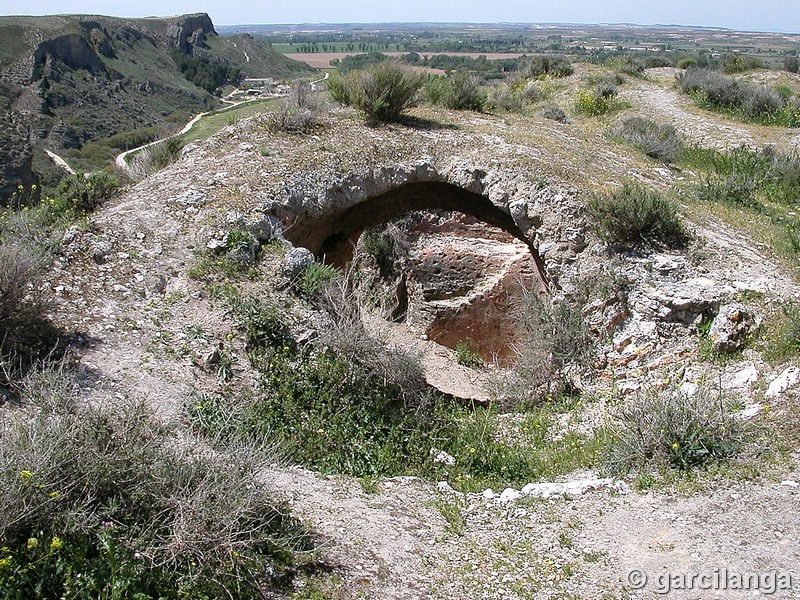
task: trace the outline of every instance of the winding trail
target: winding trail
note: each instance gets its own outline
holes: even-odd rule
[[[221,101],[228,103],[229,106],[201,113],[195,116],[178,132],[168,136],[125,151],[116,156],[115,162],[116,166],[123,170],[127,170],[128,166],[126,160],[129,155],[140,151],[160,143],[170,137],[174,137],[183,135],[189,132],[200,119],[210,114],[217,114],[228,111],[243,105],[264,99],[262,98],[255,98],[238,102],[231,101],[226,98]]]
[[[311,87],[312,91],[317,91],[317,87],[316,84],[326,80],[330,78],[330,74],[329,72],[325,72],[324,77],[321,78],[310,82]]]
[[[128,156],[135,153],[157,144],[170,137],[179,136],[183,135],[189,132],[200,119],[210,114],[217,114],[228,111],[243,105],[264,99],[260,97],[237,102],[228,99],[239,90],[235,90],[228,95],[221,101],[229,104],[229,106],[201,113],[195,116],[178,132],[171,135],[125,151],[116,156],[115,163],[118,168],[124,171],[128,166],[126,160]],[[330,75],[327,71],[323,77],[311,82],[312,91],[317,91],[316,84],[328,79]]]

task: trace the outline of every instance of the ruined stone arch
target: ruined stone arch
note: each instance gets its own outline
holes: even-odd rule
[[[296,246],[308,248],[322,261],[341,267],[351,260],[355,244],[364,230],[384,224],[404,213],[425,210],[443,210],[463,213],[504,231],[526,244],[530,250],[543,284],[548,282],[542,259],[530,236],[535,232],[536,222],[529,215],[527,208],[530,193],[508,174],[488,172],[456,165],[440,170],[424,161],[408,167],[399,166],[382,168],[363,175],[355,174],[327,188],[314,199],[304,196],[292,198],[275,211],[285,224],[284,237]],[[509,183],[515,184],[513,196],[504,190]]]

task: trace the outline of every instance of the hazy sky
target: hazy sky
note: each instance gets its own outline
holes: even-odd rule
[[[174,0],[170,2],[147,0],[116,2],[112,0],[30,0],[25,2],[0,0],[0,14],[27,14],[88,13],[121,16],[147,16],[199,12],[208,12],[216,24],[414,21],[479,22],[562,22],[585,23],[627,22],[643,24],[672,24],[717,26],[737,29],[800,32],[800,7],[797,0],[498,0],[290,0],[278,2],[266,0],[225,1],[217,0]]]

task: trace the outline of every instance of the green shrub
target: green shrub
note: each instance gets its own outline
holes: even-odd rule
[[[574,74],[574,67],[566,57],[562,55],[537,55],[530,58],[529,62],[520,69],[526,77],[539,78],[544,76],[559,77],[565,77]]]
[[[479,353],[474,350],[471,344],[471,339],[467,338],[458,342],[455,349],[456,353],[456,360],[458,364],[474,369],[483,366],[484,362]]]
[[[599,236],[610,245],[623,248],[633,248],[639,246],[651,246],[684,247],[688,238],[686,229],[679,215],[677,205],[655,190],[636,184],[625,183],[622,188],[604,196],[595,196],[586,204],[586,214],[597,228]]]
[[[341,270],[327,264],[314,262],[307,266],[299,276],[296,283],[296,290],[300,295],[308,300],[312,300],[319,296],[325,286],[330,282],[342,276]]]
[[[120,186],[118,181],[114,175],[103,171],[99,171],[88,175],[80,174],[67,176],[62,179],[57,187],[54,205],[56,211],[73,214],[73,218],[82,214],[91,213],[108,200],[117,192]]]
[[[383,62],[362,71],[351,71],[341,78],[336,77],[329,79],[328,89],[333,99],[343,104],[352,106],[363,112],[369,124],[398,121],[403,112],[414,105],[416,95],[424,81],[421,75],[405,70],[389,62]]]
[[[23,387],[26,409],[4,416],[0,434],[0,596],[10,599],[49,598],[249,598],[276,593],[283,577],[290,578],[294,552],[312,547],[308,535],[280,504],[273,500],[259,479],[259,471],[274,458],[265,451],[241,448],[211,453],[186,438],[176,443],[176,432],[158,422],[143,405],[135,403],[100,406],[78,404],[75,387],[61,374],[47,371],[28,377]]]
[[[576,113],[591,116],[599,116],[622,108],[627,105],[617,99],[617,90],[615,85],[611,84],[598,84],[593,91],[582,90],[577,93],[575,98],[574,107]]]
[[[615,412],[616,427],[613,435],[608,464],[614,472],[626,472],[632,468],[640,468],[654,466],[667,466],[683,470],[703,465],[713,460],[727,459],[736,455],[743,447],[747,438],[746,422],[734,416],[731,402],[701,386],[695,395],[690,397],[678,392],[642,393],[624,404]]]
[[[447,81],[444,77],[437,75],[430,75],[425,80],[422,89],[429,102],[434,105],[440,105],[448,91],[448,86]]]
[[[464,71],[457,71],[450,76],[446,81],[447,87],[441,99],[441,104],[447,108],[453,110],[462,110],[483,111],[486,101],[486,96],[481,92],[480,87],[481,82],[479,78]]]
[[[764,67],[764,64],[762,60],[758,58],[747,57],[740,54],[726,54],[722,60],[722,65],[723,71],[727,74],[741,73],[749,70],[760,69]]]
[[[640,117],[631,117],[614,127],[610,132],[611,137],[630,143],[641,150],[650,157],[669,163],[675,162],[679,157],[683,147],[683,143],[674,126],[667,124],[659,124],[648,119]]]
[[[332,100],[344,106],[349,106],[352,104],[351,93],[351,84],[347,82],[343,76],[336,74],[332,74],[327,81],[326,88]]]
[[[736,80],[715,71],[699,68],[689,68],[678,77],[678,84],[682,92],[695,95],[714,107],[721,108],[735,108],[742,104],[745,92],[743,86]]]
[[[759,149],[753,149],[743,146],[727,152],[693,147],[686,148],[682,162],[685,166],[700,171],[698,182],[687,190],[699,201],[724,204],[766,217],[759,220],[763,225],[768,219],[772,232],[772,248],[776,253],[793,259],[800,255],[800,220],[795,210],[800,193],[800,156],[778,152],[770,146]],[[745,214],[742,218],[752,218]]]

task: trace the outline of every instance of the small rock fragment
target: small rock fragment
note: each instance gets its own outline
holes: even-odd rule
[[[760,325],[760,317],[753,311],[738,303],[733,303],[722,306],[713,321],[708,336],[714,351],[719,352],[735,352],[742,349],[746,341],[748,335]]]
[[[792,366],[787,368],[776,378],[771,382],[765,395],[767,397],[773,398],[777,397],[796,385],[800,382],[800,367]]]
[[[283,275],[292,279],[298,276],[308,266],[315,262],[314,256],[309,249],[301,247],[293,249],[285,255],[282,271]]]

